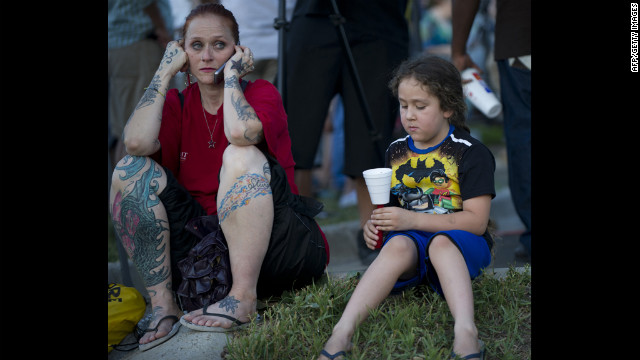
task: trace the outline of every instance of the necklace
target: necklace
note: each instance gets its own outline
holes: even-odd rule
[[[213,135],[217,126],[218,119],[216,116],[216,120],[214,126],[213,132],[210,130],[206,116],[205,110],[203,104],[202,105],[203,114],[205,122],[210,136],[210,141],[208,142],[209,146],[207,147],[211,148],[215,148],[215,143],[213,140]],[[202,100],[201,98],[201,102],[202,104]]]

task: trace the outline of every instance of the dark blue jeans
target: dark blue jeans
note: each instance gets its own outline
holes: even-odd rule
[[[509,65],[507,60],[497,60],[500,78],[501,98],[503,106],[504,132],[508,159],[508,173],[510,190],[515,209],[525,227],[525,231],[520,237],[520,241],[530,256],[531,252],[531,71],[527,69],[515,68]]]

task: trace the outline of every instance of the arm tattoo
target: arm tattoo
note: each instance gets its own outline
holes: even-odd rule
[[[119,179],[126,180],[137,175],[141,176],[133,182],[133,189],[129,192],[118,192],[115,196],[111,214],[116,235],[122,243],[129,256],[133,261],[144,280],[147,287],[156,285],[168,279],[171,271],[163,264],[165,258],[163,254],[168,240],[162,235],[163,231],[167,230],[166,221],[157,218],[151,208],[160,203],[157,194],[159,185],[156,179],[162,175],[153,162],[147,171],[141,172],[150,160],[145,157],[139,157],[126,155],[125,165],[114,168],[125,172]]]
[[[231,59],[232,65],[231,69],[235,69],[236,70],[241,74],[243,70],[243,66],[242,59],[241,59],[237,61]]]
[[[272,193],[269,182],[267,178],[258,174],[252,173],[243,175],[237,178],[236,181],[228,192],[223,196],[218,209],[218,215],[220,224],[234,211],[249,204],[252,199],[260,196],[271,195]]]
[[[259,119],[249,103],[248,103],[244,97],[236,97],[232,92],[231,97],[232,104],[238,115],[239,120],[246,122],[250,120],[255,120],[259,121]]]
[[[163,64],[167,64],[167,65],[171,63],[176,55],[178,54],[178,49],[173,49],[172,51],[168,50],[164,52],[163,58],[160,64],[160,66],[158,70],[162,70],[163,68]]]
[[[225,79],[224,88],[239,88],[239,84],[237,75],[233,75],[227,79]]]
[[[161,83],[158,75],[155,75],[151,81],[151,82],[147,89],[144,93],[141,99],[137,105],[135,109],[136,110],[149,106],[155,103],[157,92],[151,88],[159,88]]]
[[[231,69],[236,69],[239,75],[239,76],[243,76],[247,74],[251,71],[249,63],[244,63],[243,64],[242,59],[241,57],[238,61],[232,60],[231,59],[232,65]]]
[[[244,122],[248,122],[250,120],[256,121],[260,121],[257,115],[251,106],[244,97],[234,96],[233,92],[231,95],[231,101],[240,121]],[[263,139],[263,131],[260,131],[252,137],[249,136],[249,129],[245,127],[244,137],[247,141],[257,143],[261,142]]]

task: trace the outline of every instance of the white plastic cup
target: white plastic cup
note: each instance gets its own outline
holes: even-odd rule
[[[478,109],[489,118],[494,118],[498,116],[502,110],[502,106],[495,94],[481,77],[478,70],[473,68],[468,68],[461,73],[462,80],[472,80],[462,86],[465,95],[471,102]]]
[[[392,170],[388,168],[376,168],[363,171],[363,176],[365,180],[371,200],[372,204],[376,205],[380,205],[389,203]]]

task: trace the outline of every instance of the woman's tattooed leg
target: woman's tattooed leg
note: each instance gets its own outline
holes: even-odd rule
[[[269,182],[265,176],[255,173],[250,173],[238,177],[231,188],[222,198],[218,211],[219,221],[221,225],[224,221],[231,213],[239,208],[249,204],[252,199],[261,196],[270,195],[272,194]]]
[[[147,287],[155,286],[170,278],[170,271],[168,257],[168,223],[166,217],[159,217],[158,213],[165,214],[163,207],[159,212],[157,208],[163,206],[158,198],[159,188],[158,178],[163,174],[156,163],[146,157],[127,156],[115,168],[119,181],[125,184],[115,194],[111,210],[112,219],[116,235],[120,240],[144,280]]]

